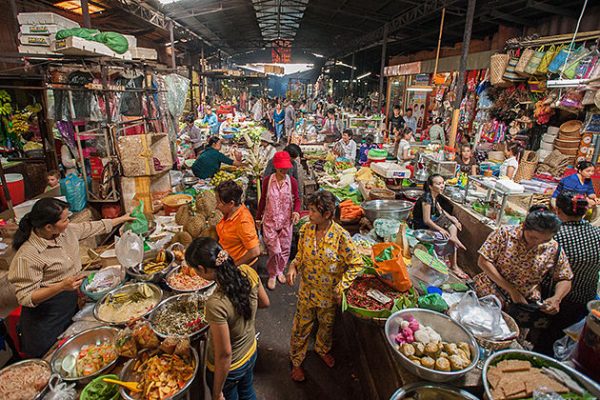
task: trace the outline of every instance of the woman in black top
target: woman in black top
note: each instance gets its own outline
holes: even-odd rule
[[[450,258],[452,272],[462,278],[469,278],[457,265],[456,254],[456,248],[460,248],[466,251],[466,247],[462,244],[458,238],[458,231],[462,230],[462,226],[456,217],[453,216],[443,209],[439,202],[440,198],[439,196],[443,193],[445,185],[444,178],[438,174],[434,174],[429,176],[425,186],[425,192],[417,201],[413,210],[413,217],[412,221],[413,229],[428,229],[438,233],[444,238],[448,240],[454,246],[453,253]]]
[[[588,314],[586,304],[595,298],[600,267],[600,228],[591,225],[584,217],[589,207],[588,198],[583,194],[579,194],[572,191],[563,191],[556,198],[556,212],[562,223],[561,228],[554,238],[565,252],[573,273],[571,290],[561,302],[559,312],[554,315],[548,328],[541,337],[541,341],[536,346],[535,350],[545,354],[553,356],[553,343],[564,335],[563,330],[569,326],[580,321]]]
[[[469,175],[477,175],[478,166],[476,158],[472,151],[471,147],[467,144],[463,144],[460,148],[460,154],[457,160],[461,173],[465,173]]]

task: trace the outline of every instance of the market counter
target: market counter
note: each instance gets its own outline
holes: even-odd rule
[[[414,375],[401,366],[397,356],[389,345],[385,336],[384,328],[371,322],[360,320],[348,313],[343,313],[341,317],[349,351],[356,356],[361,381],[366,398],[374,400],[388,400],[397,389],[411,383],[422,381],[420,377]],[[468,390],[481,398],[482,392],[481,371],[476,367],[462,378],[450,383],[455,386]]]

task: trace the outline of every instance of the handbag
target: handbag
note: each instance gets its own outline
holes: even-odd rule
[[[527,76],[530,75],[527,71],[526,73],[526,68],[528,65],[535,52],[532,48],[526,48],[522,53],[515,68],[515,72],[519,75],[523,76]]]
[[[489,74],[490,78],[490,84],[493,86],[506,86],[511,84],[503,79],[503,75],[505,71],[510,58],[509,54],[493,54],[490,59],[490,70]]]
[[[564,47],[564,45],[563,45],[558,48],[554,45],[551,45],[544,55],[536,71],[537,74],[544,75],[548,72],[548,67],[550,63],[551,63],[558,51]]]
[[[552,60],[548,67],[548,72],[553,73],[559,73],[572,54],[574,54],[580,50],[575,50],[571,48],[571,49],[567,47],[563,47]]]
[[[526,67],[525,68],[524,72],[529,75],[535,75],[545,53],[544,50],[544,46],[540,46],[533,54],[529,60]]]
[[[524,81],[527,79],[521,76],[515,72],[515,67],[517,66],[519,59],[518,50],[517,53],[511,56],[507,66],[502,77],[503,80],[511,82],[519,82]]]
[[[571,79],[575,78],[578,71],[580,65],[584,60],[590,53],[584,46],[581,46],[578,52],[573,54],[574,55],[573,60],[568,62],[567,65],[562,74],[565,78]]]

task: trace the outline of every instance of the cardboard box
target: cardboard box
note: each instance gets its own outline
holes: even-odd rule
[[[141,176],[151,176],[163,173],[163,172],[172,168],[173,161],[168,136],[167,134],[140,134],[136,135],[122,136],[118,138],[118,149],[124,176],[132,177]]]
[[[130,60],[132,59],[130,50],[123,54],[118,54],[107,46],[105,44],[93,41],[89,41],[79,37],[73,36],[63,39],[54,41],[52,45],[52,50],[59,53],[70,55],[93,56],[107,56],[115,58]]]
[[[132,49],[131,50],[133,59],[152,60],[157,60],[158,58],[157,50],[150,48],[137,47]]]
[[[80,26],[77,22],[64,17],[58,14],[50,12],[24,12],[17,15],[17,19],[20,25],[60,25],[66,28],[79,28]]]

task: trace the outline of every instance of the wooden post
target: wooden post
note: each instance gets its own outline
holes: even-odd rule
[[[381,58],[380,76],[379,85],[379,89],[378,102],[377,113],[379,113],[381,109],[384,95],[383,93],[384,87],[384,72],[386,61],[387,39],[388,37],[389,27],[388,23],[384,23],[384,30],[382,47]]]
[[[352,54],[352,60],[351,64],[352,66],[350,80],[350,93],[353,97],[354,93],[354,89],[355,85],[354,86],[355,68],[355,58],[356,54],[354,51]]]
[[[176,69],[176,62],[174,36],[174,24],[172,20],[170,20],[169,23],[169,35],[170,39],[171,57],[171,65],[172,69]]]
[[[464,92],[464,88],[468,54],[469,50],[476,2],[476,0],[468,0],[468,4],[462,48],[460,63],[459,75],[456,90],[456,98],[455,98],[453,115],[451,129],[448,145],[451,147],[455,146],[458,127],[458,121],[460,113],[459,109]]]
[[[82,9],[83,25],[84,28],[92,28],[90,15],[89,13],[89,9],[88,0],[80,0],[81,8]]]

